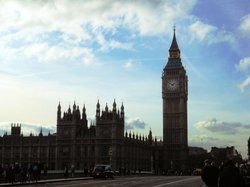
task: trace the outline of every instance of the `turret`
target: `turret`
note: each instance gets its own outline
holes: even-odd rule
[[[148,137],[149,144],[152,145],[153,140],[152,136],[152,132],[151,129],[150,129]]]
[[[121,111],[121,118],[124,119],[124,107],[122,102]]]
[[[81,116],[79,108],[79,106],[77,104],[76,115],[77,120],[80,120]]]
[[[82,119],[86,119],[86,112],[85,103],[82,110]]]
[[[76,110],[76,105],[74,100],[73,108],[73,112],[77,111]]]
[[[77,117],[77,109],[75,101],[74,102],[73,107],[72,116],[74,121],[78,120]]]
[[[61,108],[60,101],[58,105],[57,116],[57,121],[60,121],[61,119]]]
[[[69,114],[71,114],[71,109],[69,104],[68,113]]]
[[[100,118],[100,107],[99,98],[96,106],[96,117],[99,118]]]
[[[108,106],[106,102],[105,111],[106,112],[108,112]]]
[[[21,134],[21,123],[19,126],[18,123],[16,124],[11,124],[11,135],[20,136]]]
[[[42,130],[42,126],[40,130],[39,136],[43,136]]]
[[[113,107],[113,113],[116,113],[116,102],[114,98]]]

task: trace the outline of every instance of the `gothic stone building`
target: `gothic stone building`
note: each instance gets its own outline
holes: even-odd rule
[[[61,105],[58,106],[57,118],[56,157],[56,168],[63,168],[65,165],[74,164],[77,168],[90,167],[96,164],[111,164],[114,169],[124,168],[134,170],[142,169],[143,170],[151,170],[151,159],[153,151],[152,146],[153,142],[152,137],[152,133],[150,130],[148,137],[143,137],[129,133],[126,132],[124,137],[124,105],[121,106],[120,110],[117,110],[116,102],[114,101],[112,110],[109,110],[107,104],[104,111],[101,112],[99,100],[96,106],[96,125],[91,125],[88,129],[87,122],[88,124],[84,106],[81,115],[80,114],[79,107],[74,104],[73,107],[73,112],[69,107],[68,112],[63,113],[63,117],[61,117]]]
[[[115,101],[114,101],[112,110],[109,110],[107,104],[104,111],[101,112],[99,101],[98,101],[96,109],[96,124],[88,127],[85,105],[83,108],[81,113],[79,107],[74,104],[72,111],[70,107],[62,115],[60,102],[58,106],[57,117],[57,133],[52,135],[43,136],[42,130],[37,137],[30,134],[30,136],[23,136],[21,133],[21,125],[15,124],[11,126],[11,134],[0,137],[0,159],[2,165],[18,162],[22,165],[29,165],[35,163],[39,163],[43,165],[47,165],[49,169],[64,169],[67,165],[69,168],[72,164],[78,169],[82,169],[86,167],[90,168],[97,164],[111,164],[114,169],[117,170],[121,168],[125,168],[131,171],[140,170],[150,171],[153,167],[153,157],[154,153],[153,146],[157,144],[152,140],[152,132],[150,131],[147,137],[136,134],[126,133],[124,135],[124,106],[122,105],[119,111],[117,110]]]
[[[56,136],[54,133],[53,135],[49,134],[47,136],[43,136],[41,131],[37,137],[32,134],[29,136],[23,136],[21,133],[21,124],[11,124],[11,134],[8,136],[6,132],[0,139],[0,162],[3,167],[7,164],[20,163],[27,166],[36,162],[44,163],[49,164],[50,168],[55,168],[56,158],[55,159],[56,149]]]
[[[95,123],[88,126],[85,105],[81,111],[75,102],[72,109],[69,107],[67,111],[63,113],[59,102],[57,113],[57,133],[44,136],[42,130],[38,136],[31,135],[24,137],[21,133],[21,125],[11,125],[11,135],[6,134],[0,137],[0,160],[1,164],[8,164],[16,162],[27,165],[37,162],[47,165],[49,169],[62,169],[66,166],[74,165],[78,169],[93,167],[96,164],[111,164],[114,169],[125,168],[130,171],[139,170],[150,171],[148,170],[178,169],[185,168],[188,153],[187,138],[187,103],[188,89],[186,72],[181,62],[180,52],[174,32],[172,43],[169,52],[168,62],[163,70],[162,81],[163,115],[163,143],[153,140],[151,129],[147,137],[124,132],[124,120],[125,116],[123,103],[118,110],[115,100],[111,111],[106,104],[105,110],[101,111],[99,100],[97,103]]]

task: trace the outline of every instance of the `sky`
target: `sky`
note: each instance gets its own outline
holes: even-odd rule
[[[82,108],[85,103],[89,124],[94,121],[97,100],[99,99],[102,110],[107,103],[111,110],[114,98],[119,108],[123,102],[125,108],[126,124],[127,131],[145,135],[152,129],[153,136],[162,139],[163,127],[161,85],[161,79],[162,71],[168,60],[168,52],[173,36],[173,28],[175,24],[177,41],[181,52],[182,63],[186,70],[189,79],[188,112],[188,145],[203,147],[209,151],[212,146],[222,147],[235,146],[245,159],[247,155],[247,142],[250,132],[250,1],[246,0],[144,0],[131,1],[99,0],[72,1],[68,0],[8,1],[0,0],[0,134],[10,131],[10,123],[22,123],[22,131],[26,136],[30,133],[37,134],[42,127],[45,134],[49,132],[56,132],[56,118],[57,106],[60,100],[63,111],[68,109],[74,102]]]

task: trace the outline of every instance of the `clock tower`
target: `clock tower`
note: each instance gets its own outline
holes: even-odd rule
[[[164,165],[164,169],[171,169],[176,170],[185,168],[188,155],[187,130],[187,111],[188,89],[188,78],[186,74],[186,71],[182,64],[180,54],[181,53],[177,43],[174,28],[174,33],[172,43],[169,49],[169,54],[168,61],[166,65],[163,70],[162,79],[162,87],[163,109],[163,138],[164,160],[163,158]]]

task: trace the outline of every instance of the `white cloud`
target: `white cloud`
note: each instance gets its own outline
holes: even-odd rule
[[[250,57],[246,57],[246,58],[241,59],[239,63],[235,65],[236,70],[244,72],[247,72],[249,70],[250,64]],[[244,92],[246,88],[250,85],[250,76],[248,76],[243,82],[238,85],[239,89],[243,92]]]
[[[226,42],[224,41],[230,42],[234,41],[234,37],[233,34],[224,30],[221,30],[216,27],[212,25],[207,24],[200,21],[196,21],[189,26],[189,31],[192,37],[192,40],[197,40],[201,42],[203,41],[207,41],[208,44],[212,44],[222,42]]]
[[[206,24],[203,23],[199,21],[196,21],[196,22],[191,25],[190,25],[189,29],[194,38],[200,41],[203,41],[207,36],[207,35],[216,30],[216,27]]]
[[[129,59],[128,61],[123,64],[123,68],[128,69],[130,69],[134,67],[134,63],[132,59]]]
[[[206,148],[208,150],[212,147],[218,147],[235,146],[236,149],[241,153],[244,158],[247,158],[247,153],[246,149],[247,145],[247,141],[249,137],[249,133],[250,125],[248,124],[243,124],[240,122],[231,122],[219,121],[215,118],[210,119],[197,122],[194,126],[198,131],[199,129],[199,135],[193,135],[189,136],[189,145],[195,146],[202,147]]]
[[[213,118],[213,119],[201,121],[196,123],[194,126],[195,127],[199,129],[204,129],[208,130],[212,132],[216,132],[226,134],[235,134],[239,132],[239,130],[244,129],[248,129],[249,127],[249,125],[243,125],[239,122],[218,122],[217,119]]]
[[[98,33],[96,37],[96,40],[97,42],[100,46],[100,51],[104,52],[108,52],[110,50],[116,49],[133,50],[133,44],[128,42],[120,42],[116,40],[112,39],[108,40],[107,41],[105,37],[102,33]]]
[[[52,134],[56,132],[56,127],[54,126],[47,126],[36,124],[24,122],[0,122],[0,128],[1,126],[0,132],[0,136],[7,132],[8,135],[12,134],[11,133],[11,125],[16,126],[21,126],[21,132],[24,136],[28,136],[31,132],[34,135],[38,135],[42,129],[43,136],[44,135],[48,135],[48,133],[50,133]]]
[[[46,43],[36,43],[29,46],[24,47],[23,50],[25,55],[30,58],[34,57],[40,60],[41,61],[52,61],[56,60],[65,59],[77,58],[81,56],[83,56],[84,49],[80,48],[75,48],[67,49],[63,47],[59,46],[50,46]]]
[[[168,31],[178,19],[188,17],[188,14],[194,5],[196,1],[138,1],[132,4],[128,3],[122,8],[121,12],[125,15],[124,20],[126,26],[133,30],[137,31],[141,35],[157,35]]]
[[[249,69],[250,65],[250,57],[246,57],[248,58],[241,59],[239,63],[240,64],[236,64],[235,67],[237,70],[242,71],[247,71]]]
[[[82,47],[72,47],[64,45],[54,45],[50,46],[48,43],[44,42],[41,43],[32,43],[28,45],[25,45],[19,48],[10,48],[0,47],[1,51],[3,51],[2,55],[5,55],[1,57],[7,56],[6,57],[6,59],[10,60],[10,58],[19,57],[24,60],[24,58],[37,60],[41,62],[62,61],[69,61],[74,62],[79,61],[86,65],[94,64],[99,62],[94,53],[92,48]]]
[[[125,128],[129,130],[130,129],[145,129],[146,123],[142,120],[139,118],[135,118],[131,119],[133,118],[127,118],[126,116],[125,123]]]
[[[246,86],[247,88],[250,84],[250,76],[249,76],[239,85],[238,86],[242,92],[246,89]]]
[[[245,16],[241,19],[241,22],[239,28],[242,33],[246,36],[249,37],[250,35],[250,14],[249,14]]]
[[[35,52],[42,52],[46,50],[47,60],[55,58],[48,53],[60,52],[57,54],[63,57],[65,52],[68,57],[67,51],[62,48],[58,48],[57,44],[62,44],[73,45],[79,47],[83,44],[88,46],[96,42],[100,45],[100,50],[104,52],[110,50],[115,49],[130,50],[134,48],[131,42],[117,40],[113,37],[119,29],[124,29],[124,32],[131,32],[131,37],[135,35],[147,36],[148,35],[158,35],[167,32],[174,22],[182,18],[186,19],[190,11],[196,3],[196,0],[188,1],[164,1],[114,1],[116,0],[102,1],[95,0],[89,1],[71,1],[67,0],[61,1],[1,1],[0,12],[0,37],[2,42],[1,46],[4,48],[18,48],[18,52],[22,54],[26,45],[30,46],[35,45]],[[54,41],[55,36],[61,34],[60,41]],[[38,44],[46,42],[48,46]],[[48,50],[45,49],[49,46],[53,46]],[[52,41],[52,45],[47,43]],[[103,34],[103,38],[99,37]],[[62,52],[57,51],[62,49]]]

